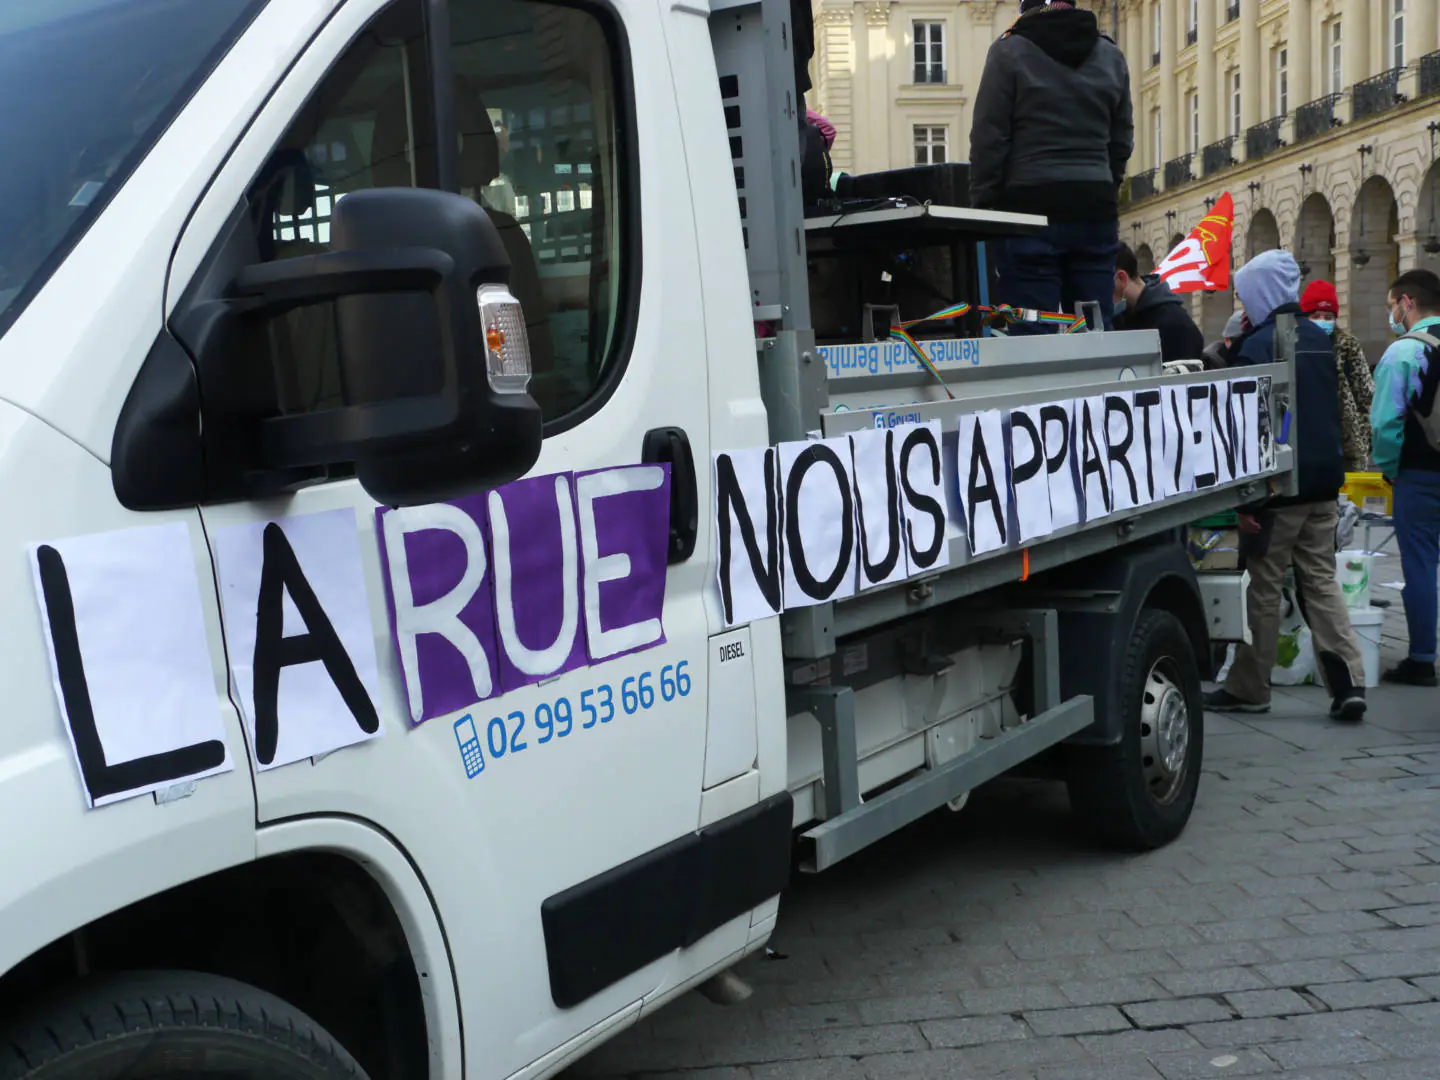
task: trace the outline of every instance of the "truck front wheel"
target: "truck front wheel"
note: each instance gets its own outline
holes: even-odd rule
[[[1071,803],[1107,844],[1131,850],[1149,850],[1165,845],[1183,832],[1196,798],[1203,751],[1203,709],[1198,665],[1191,640],[1181,622],[1167,610],[1147,609],[1140,613],[1126,653],[1121,657],[1117,687],[1122,736],[1116,746],[1072,748],[1066,777]]]
[[[188,972],[147,972],[90,978],[19,1018],[0,1033],[0,1080],[236,1080],[367,1080],[363,1069],[314,1021],[276,996],[228,978]]]

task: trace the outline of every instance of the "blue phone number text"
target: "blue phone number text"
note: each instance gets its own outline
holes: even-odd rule
[[[474,778],[484,771],[487,751],[492,761],[570,736],[577,729],[586,730],[611,722],[619,712],[627,716],[653,708],[657,701],[668,702],[688,696],[693,688],[687,660],[675,665],[665,665],[656,681],[653,672],[649,671],[623,679],[618,694],[608,682],[580,693],[578,717],[569,697],[562,696],[553,702],[539,702],[531,713],[517,710],[489,719],[482,734],[472,714],[467,714],[455,722],[454,730],[468,777]]]

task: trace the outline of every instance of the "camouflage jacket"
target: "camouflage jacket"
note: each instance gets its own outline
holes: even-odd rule
[[[1348,471],[1354,472],[1367,470],[1371,449],[1371,431],[1369,417],[1374,391],[1373,375],[1360,343],[1354,336],[1336,327],[1333,337],[1335,354],[1339,371],[1339,385],[1343,447]]]

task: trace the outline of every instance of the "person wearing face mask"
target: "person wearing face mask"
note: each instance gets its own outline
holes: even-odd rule
[[[1334,284],[1317,280],[1307,286],[1301,298],[1301,310],[1312,323],[1331,336],[1338,369],[1343,444],[1348,471],[1355,472],[1366,470],[1370,459],[1371,439],[1369,416],[1375,389],[1371,368],[1358,339],[1337,326],[1338,298]]]
[[[1440,275],[1419,269],[1403,273],[1391,286],[1387,298],[1389,327],[1401,338],[1385,351],[1375,371],[1375,393],[1371,411],[1374,462],[1393,487],[1393,515],[1405,583],[1403,597],[1409,633],[1409,655],[1381,678],[1387,682],[1418,686],[1437,686],[1437,574],[1440,570],[1440,448],[1427,430],[1435,411],[1436,384],[1440,382],[1440,351],[1422,338],[1440,339]]]
[[[1252,326],[1237,350],[1235,367],[1271,364],[1276,360],[1279,315],[1296,315],[1293,403],[1299,437],[1295,448],[1297,493],[1240,509],[1241,548],[1251,580],[1246,609],[1252,642],[1239,644],[1225,684],[1204,696],[1205,707],[1216,712],[1268,713],[1271,695],[1270,676],[1277,657],[1282,590],[1286,568],[1293,564],[1302,614],[1311,631],[1321,677],[1332,698],[1330,716],[1356,723],[1366,714],[1363,661],[1336,576],[1334,539],[1339,516],[1338,496],[1344,477],[1337,369],[1330,337],[1301,315],[1299,300],[1300,269],[1288,251],[1272,250],[1259,255],[1234,274],[1234,289]]]
[[[1166,282],[1155,275],[1141,277],[1136,254],[1123,242],[1116,257],[1114,281],[1114,330],[1154,329],[1159,333],[1163,362],[1200,359],[1204,350],[1204,338],[1186,309],[1180,297],[1174,294]]]

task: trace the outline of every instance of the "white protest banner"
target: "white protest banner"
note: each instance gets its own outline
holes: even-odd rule
[[[31,567],[47,640],[56,694],[89,806],[94,808],[234,769],[225,739],[220,700],[211,660],[189,525],[177,522],[50,541],[30,548]]]
[[[714,457],[718,563],[717,574],[723,615],[727,627],[778,614],[783,610],[781,576],[781,538],[778,451],[773,447],[716,453]]]
[[[894,449],[896,431],[887,429],[857,432],[850,435],[850,443],[859,546],[860,588],[864,590],[903,580],[909,572],[899,491],[898,472]]]
[[[854,484],[849,441],[845,438],[784,443],[779,446],[784,511],[783,599],[786,610],[847,598],[856,592],[857,546],[855,536]]]
[[[1104,417],[1104,399],[1101,395],[1076,400],[1074,404],[1077,452],[1079,456],[1080,484],[1086,524],[1101,519],[1113,511],[1113,499],[1109,476],[1109,461],[1105,440]]]
[[[1166,496],[1163,412],[1163,395],[1160,389],[1149,389],[1135,392],[1132,399],[1132,414],[1134,421],[1137,442],[1142,446],[1145,465],[1143,476],[1137,476],[1144,486],[1144,502],[1148,504]]]
[[[1118,512],[1145,505],[1149,501],[1145,494],[1145,473],[1144,442],[1137,435],[1133,411],[1133,395],[1128,392],[1115,392],[1104,395],[1105,434],[1113,509]]]
[[[961,499],[966,515],[966,527],[971,555],[976,555],[1005,547],[1008,543],[1009,489],[1002,416],[998,410],[989,410],[980,413],[960,415],[958,422],[958,471]]]
[[[1166,497],[1195,491],[1193,438],[1191,429],[1187,390],[1184,386],[1165,387],[1164,422],[1164,437]]]
[[[950,564],[946,530],[946,511],[943,485],[942,430],[940,420],[931,420],[922,424],[906,425],[895,430],[894,452],[900,481],[910,575],[936,571]]]
[[[1050,497],[1052,530],[1079,524],[1080,520],[1080,505],[1077,494],[1077,471],[1075,463],[1078,456],[1075,439],[1075,404],[1072,400],[1042,405],[1039,411],[1042,439],[1045,447],[1047,482]]]
[[[380,736],[384,732],[377,709],[379,676],[355,511],[347,508],[225,527],[215,534],[216,561],[231,669],[258,768],[265,771]]]
[[[1193,474],[1195,489],[1202,490],[1215,486],[1217,482],[1217,468],[1210,400],[1210,386],[1203,384],[1190,384],[1185,388],[1185,408],[1190,430],[1190,442],[1188,448]]]
[[[1010,458],[1012,465],[1012,481],[1020,543],[1026,544],[1053,531],[1050,490],[1044,442],[1041,433],[1041,408],[1036,405],[1012,410],[1010,414]]]

